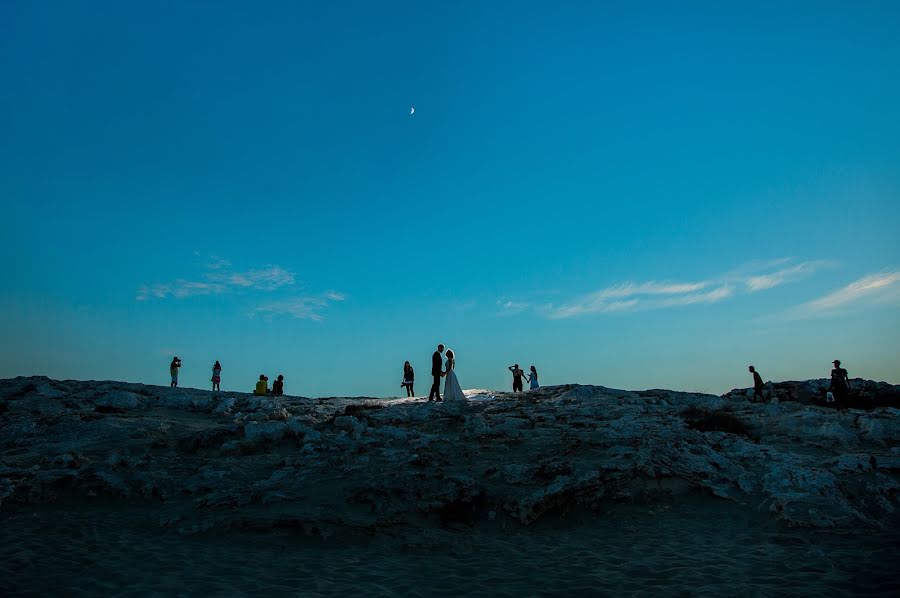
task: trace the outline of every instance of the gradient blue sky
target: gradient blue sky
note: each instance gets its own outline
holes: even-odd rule
[[[751,384],[745,367],[754,362],[766,380],[826,377],[832,359],[841,358],[851,374],[900,382],[900,8],[897,2],[602,3],[596,2],[5,2],[0,5],[0,259],[0,374],[168,383],[168,363],[174,353],[183,358],[182,386],[207,387],[213,360],[223,361],[223,389],[250,390],[259,373],[286,375],[289,395],[397,395],[404,359],[418,368],[418,393],[427,393],[430,354],[438,340],[456,349],[462,387],[507,388],[509,363],[537,364],[543,384],[578,382],[628,388],[664,387],[717,392]]]

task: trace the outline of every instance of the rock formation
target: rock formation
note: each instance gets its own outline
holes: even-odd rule
[[[324,537],[349,529],[377,535],[402,526],[491,524],[509,528],[528,526],[550,514],[576,509],[599,511],[612,502],[650,502],[684,493],[704,493],[749,509],[762,510],[785,525],[818,528],[880,528],[895,523],[900,494],[900,410],[893,406],[842,410],[813,405],[823,381],[770,385],[775,402],[752,403],[744,390],[718,396],[660,390],[632,392],[596,386],[566,385],[518,395],[475,393],[460,410],[412,399],[267,397],[116,382],[57,381],[35,377],[0,381],[0,515],[33,504],[70,500],[121,499],[146,502],[158,515],[159,523],[189,534],[212,527],[261,529],[284,525]],[[899,399],[900,386],[856,381],[882,403]]]

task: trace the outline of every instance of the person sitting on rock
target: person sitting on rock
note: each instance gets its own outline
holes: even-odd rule
[[[850,384],[847,370],[841,367],[841,360],[833,360],[834,367],[831,371],[831,380],[829,390],[833,395],[837,403],[846,402],[850,388]]]
[[[508,369],[512,372],[513,378],[513,392],[519,392],[523,391],[523,378],[525,374],[523,370],[519,366],[517,363],[512,366],[509,366]]]
[[[763,392],[764,384],[760,374],[756,371],[754,366],[750,364],[749,368],[749,372],[753,375],[754,386],[754,390],[753,401],[757,401],[757,397],[760,401],[764,401]]]
[[[261,396],[265,396],[269,393],[268,386],[268,379],[265,375],[261,374],[257,383],[254,391],[254,395]]]
[[[283,385],[284,375],[279,374],[276,380],[273,384],[272,391],[273,396],[283,396],[284,392],[283,391]]]

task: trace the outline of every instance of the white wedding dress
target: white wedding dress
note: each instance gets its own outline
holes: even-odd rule
[[[465,396],[458,381],[455,371],[455,359],[452,360],[448,358],[446,365],[446,370],[444,394],[444,401],[445,405],[449,403],[461,403],[466,400]]]

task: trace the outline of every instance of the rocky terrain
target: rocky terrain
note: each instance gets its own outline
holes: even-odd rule
[[[854,386],[878,397],[870,407],[842,409],[816,404],[822,380],[769,386],[767,403],[750,403],[745,389],[721,397],[664,390],[628,391],[577,385],[550,387],[519,395],[474,391],[463,405],[430,404],[421,399],[278,398],[114,382],[55,381],[43,377],[0,380],[0,522],[19,525],[20,533],[33,533],[23,514],[138,508],[153,528],[183,536],[279,530],[314,539],[383,538],[427,550],[429,533],[508,535],[542,529],[569,516],[586,522],[608,520],[618,507],[669,508],[680,501],[704,499],[704,510],[725,508],[782,529],[875,534],[891,534],[900,519],[900,386],[856,380]]]

